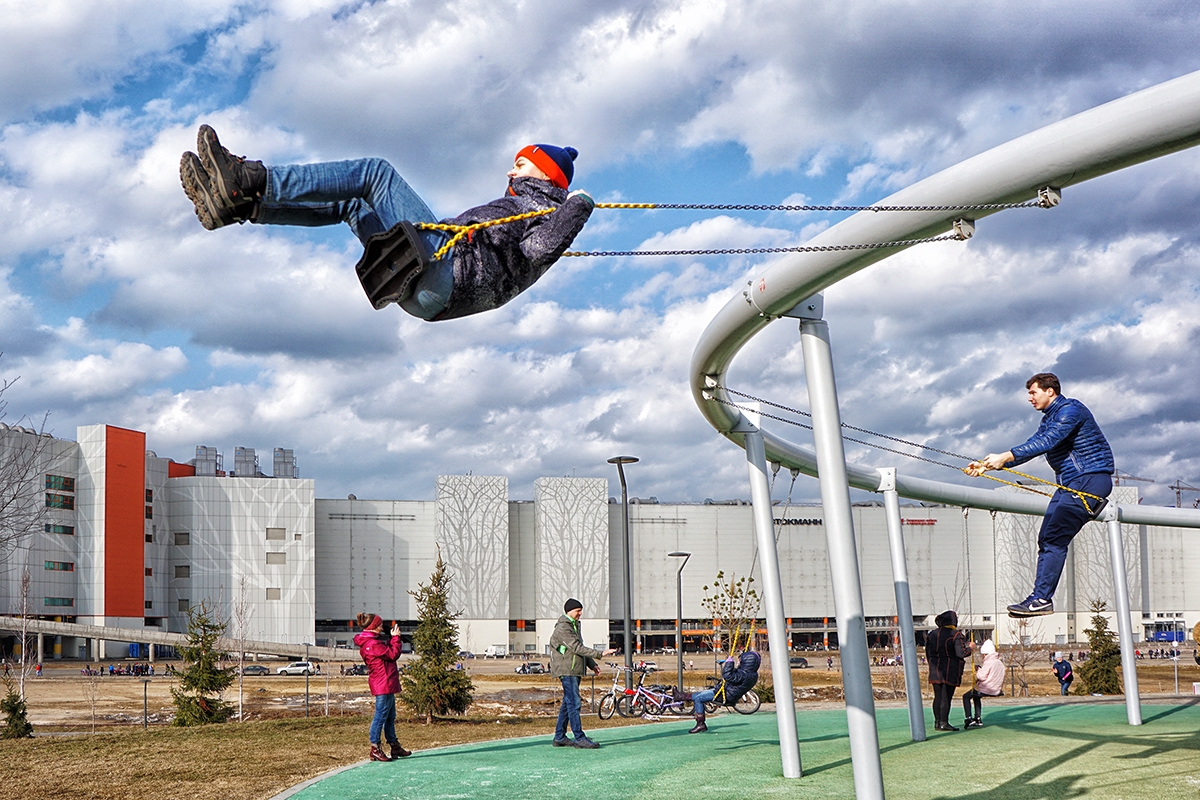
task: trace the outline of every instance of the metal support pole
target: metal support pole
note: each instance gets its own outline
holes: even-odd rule
[[[882,475],[881,488],[883,492],[890,546],[897,614],[900,633],[905,689],[908,702],[911,738],[915,742],[925,741],[927,737],[921,691],[921,685],[915,639],[909,581],[907,571],[905,546],[900,514],[899,497],[895,487],[895,468],[880,469]]]
[[[1130,620],[1130,603],[1123,545],[1118,509],[1111,506],[1106,515],[1108,531],[1119,639],[1128,723],[1135,726],[1142,724],[1140,699]]]
[[[784,778],[799,778],[802,774],[797,731],[795,702],[791,678],[788,635],[782,600],[782,590],[763,437],[756,425],[743,416],[742,423],[735,430],[744,434],[744,443],[748,464],[754,522],[757,541],[770,655],[776,702],[776,711]]]
[[[680,551],[674,551],[668,554],[669,557],[680,557],[684,559],[677,572],[677,616],[676,637],[677,671],[678,688],[682,692],[684,688],[683,677],[683,646],[682,623],[682,572],[690,557],[691,553]]]
[[[608,463],[617,465],[622,494],[623,574],[624,591],[623,646],[625,661],[625,681],[627,689],[632,689],[633,677],[633,660],[634,646],[632,630],[632,602],[630,540],[630,534],[627,487],[623,467],[627,463],[636,463],[638,458],[630,456],[619,456],[608,459]]]
[[[865,617],[841,427],[827,323],[821,319],[803,319],[800,326],[802,348],[810,403],[837,622],[855,789],[857,800],[881,800],[885,797],[865,626]]]

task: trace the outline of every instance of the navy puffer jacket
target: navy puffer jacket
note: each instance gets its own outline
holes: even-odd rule
[[[724,663],[722,673],[725,683],[725,703],[731,706],[757,683],[761,659],[758,653],[749,651],[742,654],[736,663],[728,659]]]
[[[588,197],[579,195],[568,198],[568,192],[546,181],[530,177],[521,177],[511,180],[509,190],[504,197],[471,209],[444,223],[466,225],[554,208],[552,213],[524,220],[505,223],[474,231],[468,240],[460,240],[452,250],[454,283],[448,306],[436,319],[441,320],[465,316],[497,308],[532,286],[566,250],[589,218],[594,205]]]
[[[1025,443],[1012,448],[1014,460],[1004,466],[1015,466],[1026,462],[1039,455],[1045,455],[1048,463],[1054,469],[1058,483],[1065,484],[1082,475],[1090,473],[1113,473],[1115,466],[1112,451],[1100,428],[1087,408],[1077,400],[1059,396],[1043,412],[1043,417],[1038,429]]]

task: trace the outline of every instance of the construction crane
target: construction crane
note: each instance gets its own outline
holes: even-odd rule
[[[1184,483],[1181,480],[1177,479],[1176,483],[1167,487],[1175,490],[1177,498],[1176,508],[1182,508],[1182,492],[1187,491],[1200,492],[1200,488],[1195,487]]]
[[[1156,480],[1136,476],[1118,469],[1116,469],[1114,473],[1114,485],[1122,485],[1122,481],[1127,482],[1133,481],[1152,483]]]

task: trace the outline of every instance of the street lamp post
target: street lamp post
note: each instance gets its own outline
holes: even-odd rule
[[[683,661],[682,608],[682,571],[690,557],[691,553],[680,551],[668,552],[669,557],[684,558],[677,572],[677,615],[676,640],[678,687],[681,692],[683,691]]]
[[[623,630],[626,673],[625,677],[627,689],[631,689],[633,679],[632,602],[629,521],[627,488],[623,465],[637,463],[640,459],[630,456],[616,456],[606,461],[617,466],[622,494],[623,544],[623,553],[624,609]]]

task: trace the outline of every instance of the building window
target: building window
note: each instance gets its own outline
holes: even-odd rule
[[[282,553],[268,552],[266,555],[266,565],[282,565],[286,564],[286,554]]]
[[[266,590],[266,598],[268,601],[273,600],[281,600],[281,588],[272,588],[268,587]]]
[[[146,600],[148,601],[144,601],[144,607],[147,611],[148,610],[152,609],[153,605],[152,601]]]
[[[45,496],[45,507],[72,510],[74,509],[74,496],[58,494],[48,492]]]
[[[145,492],[145,503],[149,503],[153,502],[153,490],[147,489]]]
[[[266,540],[271,541],[281,541],[285,540],[286,534],[286,528],[274,528],[268,527],[266,530]]]
[[[189,532],[176,532],[174,535],[174,544],[178,546],[188,546],[190,543],[190,536]]]
[[[190,565],[176,565],[174,568],[174,577],[178,579],[181,578],[190,578]]]
[[[47,475],[45,488],[48,490],[56,491],[75,492],[75,478],[52,475]]]
[[[145,576],[150,577],[154,576],[153,575],[153,568],[145,568]]]
[[[46,561],[45,564],[45,570],[58,571],[74,571],[74,563],[68,562]]]
[[[74,526],[49,524],[45,524],[45,532],[50,533],[66,535],[74,535]]]
[[[177,606],[177,610],[180,612],[188,612],[190,607],[190,600],[186,598],[179,598]]]
[[[153,510],[153,506],[147,505],[145,508],[145,519],[154,519]]]
[[[44,601],[45,606],[57,606],[74,607],[74,598],[52,597],[46,597]]]
[[[153,543],[154,539],[153,534],[145,534],[145,541],[148,543]]]
[[[299,533],[295,533],[297,534],[294,534],[294,540],[297,541],[301,541],[303,536]]]

